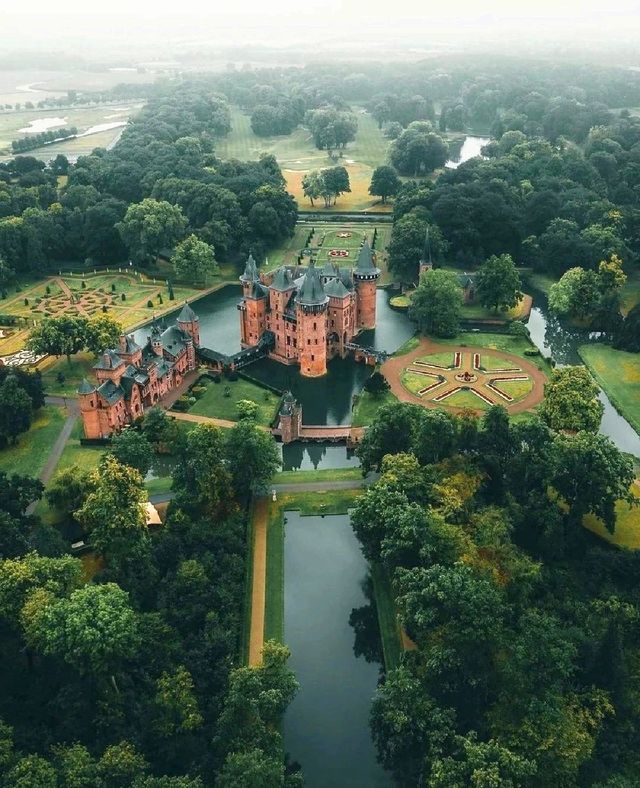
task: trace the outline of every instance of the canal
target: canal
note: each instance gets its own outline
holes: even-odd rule
[[[296,512],[287,512],[285,528],[285,641],[292,651],[290,665],[300,683],[300,691],[286,712],[284,723],[285,746],[292,760],[301,764],[306,786],[313,788],[379,788],[392,785],[392,781],[377,763],[368,725],[371,703],[379,679],[380,663],[356,654],[354,628],[349,624],[352,610],[369,602],[363,590],[368,569],[347,515],[303,516]]]

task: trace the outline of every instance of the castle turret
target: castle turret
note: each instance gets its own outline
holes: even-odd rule
[[[239,277],[243,287],[243,294],[245,297],[251,294],[253,287],[253,283],[260,281],[257,265],[252,255],[250,254],[246,261],[244,273]]]
[[[297,322],[297,342],[299,353],[300,371],[303,376],[314,377],[326,374],[327,348],[327,309],[329,298],[326,294],[318,272],[312,259],[306,272],[300,288],[295,298]]]
[[[377,281],[380,276],[380,269],[375,266],[371,249],[366,238],[360,251],[356,265],[353,270],[353,278],[357,296],[356,326],[360,330],[365,330],[375,328],[376,322],[376,297]]]
[[[177,319],[177,324],[179,328],[190,335],[196,348],[200,345],[199,324],[199,318],[187,302],[185,302],[184,306]]]
[[[296,401],[291,392],[287,391],[284,395],[279,414],[279,424],[282,441],[285,445],[298,439],[302,420],[302,408]]]
[[[243,299],[237,304],[241,314],[241,348],[256,346],[265,330],[265,317],[267,305],[266,292],[266,287],[261,283],[255,260],[250,254],[246,262],[244,273],[240,277],[243,289]]]
[[[85,437],[91,439],[101,437],[101,433],[97,405],[97,395],[96,386],[91,384],[85,377],[77,388],[78,399],[81,417],[82,417]]]

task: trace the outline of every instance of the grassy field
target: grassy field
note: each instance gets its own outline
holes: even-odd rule
[[[368,426],[373,420],[381,407],[392,402],[398,402],[394,394],[388,391],[382,396],[374,397],[366,391],[362,391],[358,396],[358,399],[353,412],[352,425],[356,427]]]
[[[390,580],[383,567],[378,564],[371,564],[371,571],[383,651],[385,667],[387,671],[394,669],[399,666],[403,652],[400,628],[396,610],[395,602]]]
[[[411,393],[419,397],[419,392],[430,385],[436,383],[436,379],[426,375],[422,375],[406,370],[402,372],[401,379],[402,385]]]
[[[635,271],[628,273],[627,281],[622,292],[622,311],[626,314],[636,305],[640,302],[640,272],[636,270]]]
[[[198,385],[206,386],[206,390],[194,404],[190,407],[188,412],[192,414],[234,421],[238,418],[237,403],[242,400],[249,400],[258,404],[259,410],[257,423],[266,426],[270,425],[276,414],[276,410],[280,400],[278,395],[250,381],[240,378],[234,382],[224,379],[218,384],[214,383],[212,379],[205,376],[198,381]],[[224,396],[227,391],[229,396]]]
[[[530,350],[534,347],[530,341],[523,337],[517,337],[506,334],[475,332],[461,332],[455,339],[431,339],[439,344],[467,347],[481,347],[511,353],[525,359],[547,373],[551,370],[548,363],[541,355],[527,356],[525,351]]]
[[[332,160],[325,151],[320,151],[315,148],[310,132],[302,127],[296,128],[291,135],[261,138],[255,135],[251,129],[250,117],[235,106],[232,111],[232,131],[227,137],[217,142],[216,153],[222,159],[256,160],[262,153],[269,153],[275,156],[283,170],[288,190],[297,200],[302,210],[335,211],[390,211],[390,206],[382,205],[377,197],[371,197],[368,192],[372,172],[375,167],[386,162],[389,141],[384,138],[373,118],[358,107],[354,107],[358,120],[358,130],[355,141],[348,144],[340,159]],[[325,209],[322,200],[316,201],[314,207],[303,194],[301,182],[304,174],[312,170],[330,167],[337,164],[345,166],[349,173],[352,192],[340,196],[335,206]]]
[[[45,406],[36,413],[29,431],[19,436],[18,443],[0,451],[0,470],[21,475],[39,477],[51,450],[62,428],[66,415],[61,408],[53,406]]]
[[[491,406],[484,401],[470,390],[461,390],[447,398],[441,403],[443,407],[448,407],[467,408],[477,410],[486,410]]]
[[[640,354],[616,350],[607,345],[601,344],[582,345],[578,350],[582,359],[616,408],[629,422],[636,431],[640,433]]]
[[[295,484],[312,482],[333,481],[362,481],[362,469],[350,467],[351,468],[331,468],[325,469],[303,470],[283,471],[275,474],[272,480],[272,484]]]
[[[453,352],[443,352],[426,355],[415,360],[417,361],[453,369],[454,363],[454,356]]]
[[[516,401],[521,399],[530,393],[533,387],[533,381],[530,379],[522,381],[498,381],[495,386],[503,392],[509,395]]]
[[[625,502],[620,501],[616,506],[616,525],[613,533],[609,532],[602,521],[592,515],[585,516],[583,523],[585,527],[605,540],[620,547],[631,549],[640,549],[640,510],[638,506],[632,507]],[[638,479],[632,488],[633,495],[640,500],[640,481]]]

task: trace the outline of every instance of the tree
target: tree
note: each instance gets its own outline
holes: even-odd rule
[[[122,741],[106,748],[98,763],[97,774],[105,788],[127,788],[136,784],[138,779],[144,775],[148,768],[148,763],[142,754],[138,752],[133,744],[127,741]]]
[[[214,257],[214,248],[192,234],[176,246],[172,259],[172,263],[175,275],[178,279],[189,280],[205,284],[208,277],[217,273],[218,267]]]
[[[176,670],[171,673],[164,672],[157,681],[154,702],[156,713],[154,724],[155,729],[164,737],[171,737],[196,730],[203,724],[203,717],[199,710],[192,676],[184,666],[180,665]]]
[[[91,480],[94,489],[87,497],[83,505],[75,514],[76,519],[89,531],[91,544],[99,555],[103,556],[115,571],[121,570],[124,566],[134,564],[145,555],[148,547],[148,534],[145,505],[147,498],[140,473],[134,469],[119,463],[113,455],[107,454],[101,461],[99,468],[92,472]]]
[[[111,452],[118,462],[136,470],[144,477],[151,466],[151,445],[144,433],[130,427],[124,429],[112,437],[111,446]]]
[[[561,316],[573,316],[581,319],[586,317],[592,313],[599,297],[598,288],[598,278],[596,272],[578,267],[567,270],[558,281],[551,286],[549,293],[549,307],[551,311]]]
[[[161,250],[173,248],[182,237],[187,226],[187,221],[180,208],[165,201],[160,201],[150,198],[145,198],[142,202],[131,204],[127,210],[123,220],[116,225],[123,241],[128,248],[133,259],[140,264],[146,264],[156,257]]]
[[[361,461],[362,468],[365,473],[380,466],[383,458],[386,454],[394,454],[410,451],[414,434],[423,415],[423,408],[406,403],[392,402],[380,407],[372,423],[367,430],[357,449],[357,453]]]
[[[307,113],[305,120],[311,131],[316,147],[321,150],[326,148],[330,152],[337,148],[344,148],[346,144],[354,139],[357,131],[357,118],[352,112],[339,110],[334,107],[323,107]]]
[[[581,525],[583,516],[590,511],[601,519],[612,534],[615,529],[615,506],[618,500],[625,500],[631,505],[637,505],[637,500],[630,490],[635,478],[632,459],[622,454],[606,436],[586,432],[581,432],[573,436],[559,434],[555,437],[552,458],[551,485],[569,505],[571,519],[575,524]]]
[[[74,465],[57,472],[47,487],[46,496],[48,503],[64,515],[69,516],[82,507],[89,494],[95,490],[95,478],[89,469],[78,465]]]
[[[396,195],[401,185],[401,182],[396,171],[393,167],[386,165],[380,165],[373,172],[369,188],[369,194],[376,196],[381,196],[383,205],[386,203],[387,197]]]
[[[71,356],[84,348],[86,340],[88,321],[84,318],[78,317],[62,316],[43,319],[41,323],[32,330],[27,343],[28,349],[37,354],[42,355],[52,354],[57,356],[66,355],[68,363],[71,364]]]
[[[22,619],[28,643],[43,654],[59,657],[83,673],[91,673],[98,676],[111,674],[127,660],[134,656],[138,647],[137,617],[129,602],[129,595],[112,582],[101,585],[87,585],[75,591],[66,599],[57,598],[45,591],[40,591],[27,600],[22,613]]]
[[[630,352],[640,352],[640,304],[638,304],[630,310],[619,329],[616,335],[613,347]]]
[[[454,453],[456,446],[456,424],[454,418],[441,409],[435,410],[430,410],[425,411],[416,428],[413,438],[413,452],[422,464],[428,464],[438,462]]]
[[[178,453],[182,436],[177,424],[175,418],[169,416],[163,407],[155,406],[145,411],[141,427],[142,432],[149,442],[155,446],[157,451],[165,451],[169,450],[174,453]]]
[[[303,193],[310,201],[313,208],[314,205],[314,200],[321,196],[323,191],[324,185],[321,173],[315,170],[303,175],[302,182]]]
[[[6,785],[15,788],[58,788],[58,782],[55,770],[45,759],[37,755],[27,755],[19,760],[6,775]]]
[[[251,400],[239,400],[236,404],[236,409],[239,421],[245,421],[256,422],[260,414],[260,409],[257,403]]]
[[[417,121],[410,124],[406,130],[390,145],[389,156],[392,165],[401,175],[410,175],[416,177],[422,174],[427,174],[444,165],[449,156],[449,148],[444,139],[434,132],[430,122]]]
[[[6,261],[2,255],[0,255],[0,288],[5,287],[15,276],[15,271],[8,265]]]
[[[491,308],[495,311],[501,310],[506,311],[515,307],[522,298],[520,277],[513,260],[509,253],[498,256],[492,256],[483,263],[476,276],[476,291],[477,297],[481,304],[487,308]]]
[[[330,207],[331,201],[332,197],[334,205],[338,196],[345,192],[351,192],[348,170],[342,166],[335,167],[326,169],[321,171],[321,194],[325,200],[325,207]]]
[[[266,431],[258,426],[250,420],[242,419],[227,433],[226,454],[228,467],[232,475],[234,487],[238,496],[244,497],[250,492],[264,490],[281,465],[280,453],[273,437]]]
[[[212,425],[201,424],[189,431],[184,446],[180,448],[179,461],[173,470],[173,486],[182,508],[189,510],[195,506],[210,516],[216,516],[229,509],[232,504],[232,475],[225,461],[225,438],[220,430]]]
[[[440,337],[453,337],[458,333],[463,298],[461,289],[456,274],[449,271],[430,269],[422,275],[419,284],[412,297],[409,313],[410,317],[415,321],[422,332]]]
[[[351,525],[361,545],[364,555],[369,560],[380,561],[381,545],[386,536],[393,528],[394,523],[409,506],[409,501],[404,493],[393,489],[382,483],[378,483],[369,488],[364,496],[358,497],[351,519]]]
[[[446,252],[447,245],[438,227],[427,222],[424,211],[417,207],[405,213],[394,223],[391,240],[388,248],[389,258],[389,268],[399,282],[412,284],[417,281],[420,261],[427,262],[430,258],[435,262],[441,261]],[[396,211],[401,198],[400,195],[396,201]]]
[[[256,786],[284,786],[284,764],[280,757],[267,754],[263,749],[254,748],[243,752],[231,752],[227,757],[215,783],[216,788],[256,788]]]
[[[28,394],[18,383],[17,379],[13,376],[8,376],[0,386],[0,439],[15,443],[18,435],[29,430],[32,418],[32,403]]]
[[[605,406],[598,399],[598,387],[588,370],[581,366],[568,366],[553,370],[550,381],[545,384],[545,399],[539,408],[539,414],[545,423],[552,429],[558,431],[564,430],[598,432]]]
[[[122,325],[108,315],[103,314],[89,319],[85,326],[85,345],[90,352],[97,356],[107,349],[117,347],[120,336],[122,332]]]
[[[363,387],[371,396],[377,399],[381,397],[390,389],[390,385],[384,375],[377,371],[374,371],[366,380]]]

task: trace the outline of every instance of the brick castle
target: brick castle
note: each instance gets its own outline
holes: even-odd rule
[[[319,270],[312,261],[308,267],[284,266],[275,271],[259,275],[255,261],[250,255],[242,276],[243,296],[238,306],[241,322],[241,342],[243,349],[257,345],[266,330],[274,335],[274,343],[268,357],[285,364],[299,364],[302,376],[313,377],[324,375],[327,370],[327,361],[337,356],[345,357],[349,350],[347,346],[360,331],[374,328],[376,323],[376,288],[380,273],[367,240],[365,240],[354,268],[341,268],[329,261]]]
[[[95,373],[96,384],[83,380],[78,390],[79,403],[86,438],[99,438],[106,437],[143,415],[145,408],[153,406],[180,384],[187,373],[198,368],[197,351],[200,342],[198,317],[186,303],[175,324],[163,330],[154,324],[147,342],[143,347],[139,346],[131,336],[121,335],[118,348],[104,351],[93,368]]]

